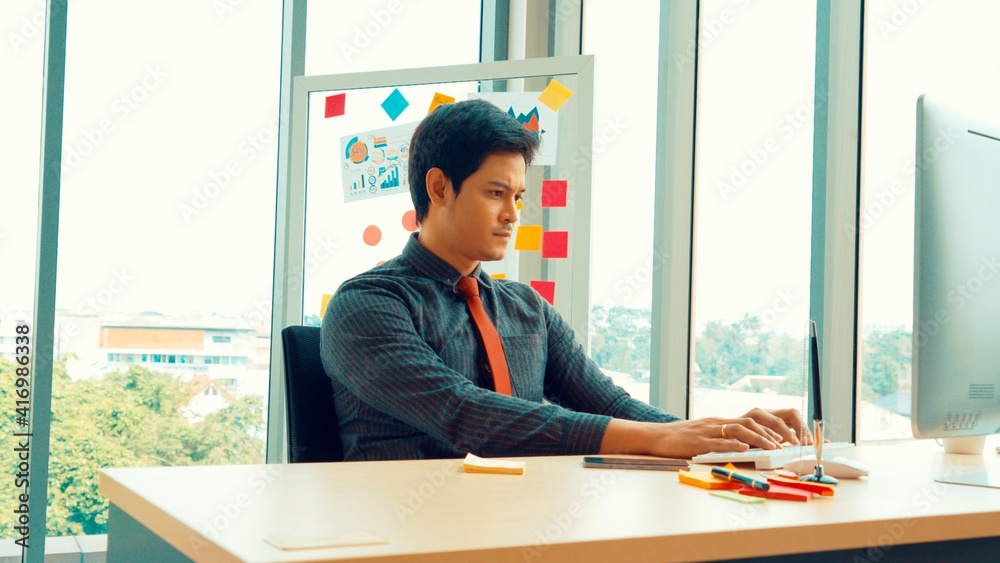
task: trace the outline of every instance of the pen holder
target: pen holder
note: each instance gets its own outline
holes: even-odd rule
[[[831,476],[825,475],[822,463],[822,455],[824,435],[823,428],[823,420],[813,419],[814,443],[816,451],[816,461],[813,474],[800,477],[800,481],[814,482],[833,485],[837,484],[838,480]]]

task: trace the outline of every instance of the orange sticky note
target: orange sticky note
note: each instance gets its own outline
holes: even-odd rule
[[[567,180],[542,180],[541,205],[542,208],[566,207],[567,203],[568,184]]]
[[[328,306],[329,301],[332,297],[332,294],[322,294],[320,310],[319,311],[319,316],[322,318]]]
[[[732,482],[715,477],[711,473],[702,471],[690,471],[680,470],[678,473],[678,478],[680,482],[702,488],[709,489],[739,489],[743,486],[737,482]]]
[[[538,100],[550,108],[554,111],[558,111],[561,106],[572,96],[572,91],[553,78],[538,97]]]
[[[532,251],[538,251],[541,245],[542,229],[541,225],[523,225],[518,227],[515,240],[515,250]]]
[[[489,275],[494,279],[506,279],[506,277],[505,273],[501,272],[502,273],[496,273]]]
[[[438,106],[448,104],[455,102],[455,98],[442,93],[438,93],[436,92],[433,97],[431,101],[428,109],[428,113],[433,112]]]
[[[528,284],[535,290],[547,301],[554,306],[555,283],[554,281],[532,280]]]
[[[542,235],[542,239],[541,250],[543,258],[568,258],[568,231],[545,231]]]

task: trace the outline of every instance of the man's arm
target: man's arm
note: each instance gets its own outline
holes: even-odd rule
[[[554,308],[544,302],[540,305],[545,307],[549,344],[549,368],[546,375],[546,395],[568,408],[612,416],[601,443],[600,454],[625,453],[687,458],[712,451],[744,451],[752,447],[773,449],[783,442],[798,444],[798,432],[805,428],[796,409],[767,411],[755,409],[740,417],[731,419],[713,418],[684,421],[635,399],[613,383],[585,353],[570,327]],[[806,430],[803,441],[811,444],[811,436]]]

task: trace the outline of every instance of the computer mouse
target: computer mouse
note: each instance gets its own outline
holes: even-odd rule
[[[824,474],[840,479],[856,479],[869,474],[869,468],[857,460],[839,456],[821,460]],[[793,471],[800,475],[810,474],[814,472],[814,467],[816,463],[815,456],[807,456],[805,457],[792,460],[784,464],[783,468]]]

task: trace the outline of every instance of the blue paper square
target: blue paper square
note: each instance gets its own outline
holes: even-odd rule
[[[381,106],[390,118],[391,120],[395,121],[399,116],[409,105],[409,103],[397,88],[382,102]]]

